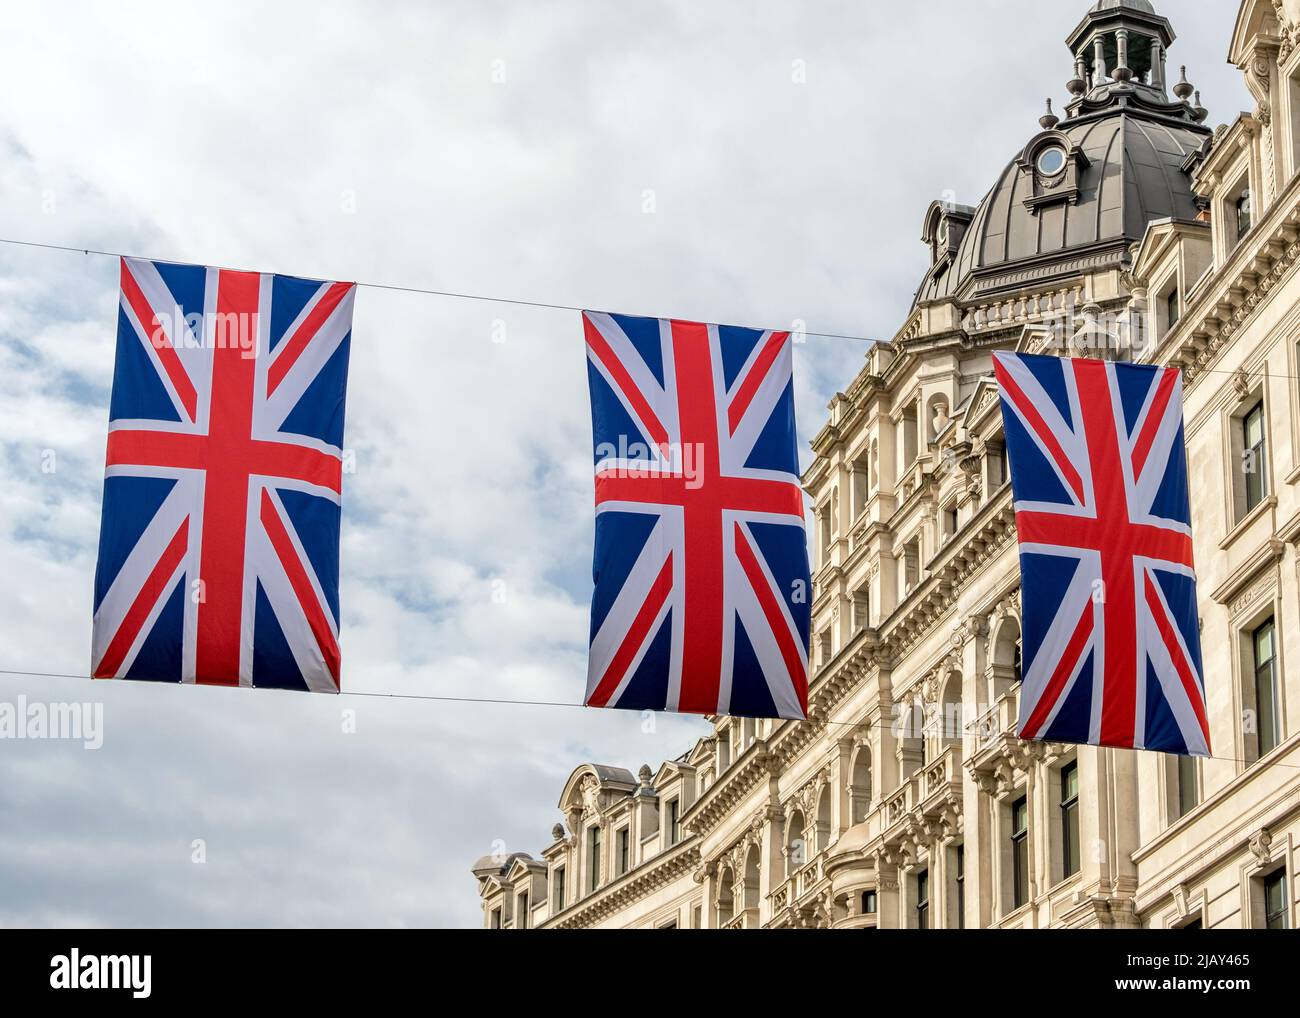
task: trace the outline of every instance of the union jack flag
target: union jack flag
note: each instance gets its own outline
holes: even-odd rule
[[[583,314],[593,419],[596,520],[587,705],[754,717],[806,717],[810,582],[795,432],[791,337],[786,333],[589,312]]]
[[[995,353],[1020,552],[1023,617],[1019,736],[1024,738],[1209,756],[1210,748],[1198,625],[1180,375],[1177,369],[1091,360]]]
[[[337,692],[340,686],[338,581],[344,403],[355,289],[351,284],[126,258],[122,259],[116,357],[110,407],[102,522],[95,582],[92,675],[122,678]]]

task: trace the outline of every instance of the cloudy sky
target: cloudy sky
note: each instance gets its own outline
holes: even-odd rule
[[[1061,102],[1071,63],[1062,41],[1087,8],[1086,0],[932,0],[924,5],[846,2],[572,2],[26,5],[6,10],[0,63],[0,236],[189,261],[716,321],[890,338],[924,269],[921,214],[934,197],[974,203],[1034,131],[1047,94]],[[0,741],[0,925],[475,925],[482,921],[469,864],[494,849],[537,851],[548,839],[563,779],[583,760],[636,767],[681,754],[706,727],[698,720],[585,710],[162,686],[0,674],[0,702],[102,700],[105,745]],[[590,434],[580,326],[575,313],[365,289],[357,296],[347,426],[358,469],[345,483],[342,601],[345,687],[365,692],[578,702],[584,685],[591,532]],[[107,258],[0,245],[0,669],[83,674],[88,668],[92,587],[115,322],[117,262]],[[1235,1],[1162,0],[1180,36],[1170,60],[1186,64],[1217,124],[1249,106],[1238,72],[1224,64]],[[811,339],[796,354],[801,439],[817,432],[828,398],[858,370],[863,344]]]

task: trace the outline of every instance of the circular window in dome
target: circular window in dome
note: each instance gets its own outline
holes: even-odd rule
[[[1067,158],[1064,149],[1058,146],[1051,146],[1041,151],[1038,155],[1036,165],[1040,174],[1049,177],[1055,176],[1065,168]]]

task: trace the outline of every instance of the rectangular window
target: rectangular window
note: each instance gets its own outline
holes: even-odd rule
[[[1178,288],[1175,286],[1165,298],[1166,326],[1166,331],[1172,330],[1177,324],[1181,315],[1180,296]]]
[[[1063,877],[1073,876],[1080,868],[1080,839],[1078,809],[1078,776],[1077,763],[1071,762],[1060,770],[1060,801],[1062,836]]]
[[[833,656],[833,632],[829,629],[818,636],[818,646],[821,667],[825,667],[829,662]]]
[[[916,880],[917,902],[916,908],[917,928],[922,930],[929,929],[929,879],[928,870],[922,870],[917,875]]]
[[[1270,618],[1252,633],[1252,645],[1254,672],[1255,718],[1258,756],[1263,756],[1272,750],[1280,740],[1276,697],[1276,643],[1274,619]]]
[[[901,597],[905,598],[917,585],[920,579],[920,560],[921,556],[920,537],[918,537],[904,546],[903,553],[902,586]]]
[[[566,898],[566,871],[564,866],[560,866],[554,871],[552,897],[552,913],[558,913],[564,909]]]
[[[680,818],[680,799],[674,798],[668,803],[668,810],[669,822],[668,827],[669,845],[676,845],[680,840],[681,835]]]
[[[860,632],[869,626],[869,591],[865,587],[853,592],[852,615],[852,621],[854,632]]]
[[[516,928],[521,929],[527,929],[529,920],[529,897],[526,892],[517,896],[516,903],[516,909],[517,917]]]
[[[593,892],[598,888],[600,880],[601,864],[601,830],[598,826],[589,828],[588,833],[588,889]]]
[[[625,827],[617,831],[618,874],[622,875],[628,873],[630,860],[630,835],[629,828]]]
[[[864,891],[862,894],[862,911],[864,915],[869,915],[876,914],[877,910],[877,891]]]
[[[918,416],[917,403],[913,403],[904,413],[901,421],[903,437],[903,443],[902,447],[904,468],[910,467],[918,455]]]
[[[1265,928],[1270,929],[1288,929],[1286,876],[1284,868],[1279,870],[1263,879],[1265,915]]]
[[[1176,819],[1186,816],[1197,806],[1199,799],[1195,758],[1190,756],[1178,756],[1177,761],[1177,775],[1176,802],[1177,812]]]
[[[499,907],[493,909],[490,914],[490,928],[495,929],[500,929],[502,925],[502,911]]]
[[[692,908],[692,929],[702,929],[702,906],[698,904]]]
[[[1241,420],[1242,437],[1241,470],[1246,514],[1251,511],[1262,502],[1267,495],[1266,475],[1267,471],[1267,457],[1264,407],[1262,399],[1249,409]]]
[[[964,845],[958,845],[955,849],[955,868],[957,924],[957,929],[965,929],[965,923],[964,852]]]
[[[1234,203],[1236,234],[1236,238],[1239,242],[1251,229],[1253,221],[1252,196],[1249,188],[1244,188]]]
[[[1029,873],[1029,864],[1027,834],[1028,809],[1026,798],[1022,797],[1011,804],[1011,853],[1012,875],[1012,906],[1017,909],[1028,902]]]

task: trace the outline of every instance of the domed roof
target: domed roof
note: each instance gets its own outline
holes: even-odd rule
[[[1156,13],[1156,8],[1152,7],[1151,0],[1097,0],[1097,3],[1092,5],[1092,10],[1113,10],[1117,8],[1125,7],[1131,10],[1139,10],[1150,15]]]
[[[1149,0],[1098,0],[1091,9],[1094,12],[1098,12],[1120,8],[1126,8],[1154,14],[1155,10]]]
[[[501,875],[507,871],[514,860],[521,858],[527,861],[532,861],[532,856],[525,852],[514,852],[504,856],[486,855],[479,858],[471,868],[472,872],[479,876]]]
[[[1053,276],[1052,258],[1059,255],[1061,272],[1072,271],[1075,256],[1110,246],[1120,249],[1140,240],[1150,222],[1161,218],[1194,219],[1198,212],[1189,174],[1183,170],[1189,156],[1200,149],[1209,132],[1196,124],[1165,116],[1143,116],[1117,105],[1105,113],[1065,120],[1039,137],[1009,163],[977,209],[954,255],[933,265],[917,292],[916,303],[971,297],[982,291],[1017,282],[1006,277],[1012,265],[1031,262],[1035,276]],[[1053,145],[1078,150],[1076,192],[1067,200],[1047,202],[1037,198],[1033,154]]]

